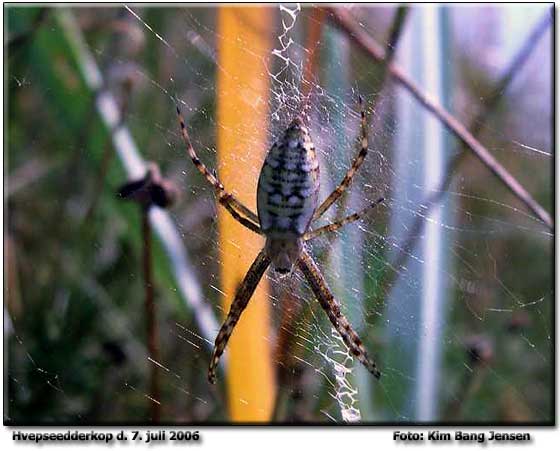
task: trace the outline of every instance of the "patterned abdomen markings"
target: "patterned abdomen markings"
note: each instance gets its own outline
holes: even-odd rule
[[[258,182],[257,201],[258,214],[261,227],[265,234],[290,233],[300,236],[304,234],[308,227],[317,206],[319,185],[319,166],[314,146],[309,135],[300,118],[296,118],[290,125],[281,138],[271,147],[264,162]]]

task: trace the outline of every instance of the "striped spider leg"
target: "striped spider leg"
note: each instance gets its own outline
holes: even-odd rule
[[[216,382],[216,368],[234,328],[248,304],[258,284],[271,262],[264,249],[262,249],[253,263],[250,268],[241,284],[238,288],[227,317],[222,325],[215,341],[215,345],[211,359],[208,374],[208,381],[213,384]]]
[[[321,204],[316,210],[313,217],[313,221],[319,219],[344,193],[350,185],[354,176],[363,163],[368,152],[367,123],[365,111],[363,105],[363,100],[361,96],[358,96],[358,101],[360,109],[361,126],[360,149],[358,153],[353,161],[351,166],[341,182]]]
[[[257,215],[239,201],[230,193],[226,191],[224,186],[220,181],[202,162],[196,153],[192,144],[186,128],[185,122],[178,105],[176,107],[181,130],[181,133],[187,149],[188,154],[197,169],[213,187],[216,193],[219,203],[223,205],[236,220],[249,229],[258,234],[262,234],[259,225],[259,221]]]
[[[304,240],[307,241],[311,240],[326,233],[331,233],[336,231],[340,229],[346,225],[356,221],[367,215],[367,213],[385,200],[383,196],[360,211],[352,214],[342,219],[310,231],[304,235]]]
[[[367,152],[367,143],[365,114],[362,108],[361,117],[362,129],[361,148],[351,167],[341,183],[318,208],[319,176],[319,166],[315,149],[306,127],[300,117],[295,118],[277,142],[268,151],[259,178],[257,192],[257,203],[258,217],[227,192],[217,178],[198,159],[191,144],[182,118],[178,109],[182,132],[190,157],[197,168],[213,186],[218,195],[218,199],[238,221],[255,232],[265,236],[266,243],[247,272],[237,291],[229,312],[217,336],[208,374],[209,381],[215,384],[217,364],[237,323],[248,304],[261,278],[270,265],[278,273],[288,275],[297,267],[304,276],[335,329],[351,352],[377,379],[381,375],[375,364],[370,358],[361,340],[341,311],[324,278],[316,264],[305,248],[305,242],[328,232],[334,232],[349,223],[357,220],[384,199],[378,201],[361,211],[329,225],[310,230],[311,223],[325,212],[347,189],[355,173],[362,163]]]
[[[360,148],[349,169],[341,182],[321,204],[317,209],[313,217],[313,222],[321,218],[324,214],[344,193],[349,187],[354,176],[363,163],[368,152],[367,123],[365,111],[363,105],[363,99],[359,95],[358,100],[360,111],[360,123],[361,127]],[[362,218],[380,203],[384,201],[383,196],[362,210],[333,223],[320,227],[305,234],[304,239],[306,241],[313,239],[325,233],[335,232],[346,225]]]
[[[334,327],[340,335],[350,351],[366,368],[372,374],[379,379],[381,374],[377,368],[375,362],[369,358],[368,354],[359,337],[352,327],[347,319],[342,313],[340,309],[340,305],[334,297],[323,276],[312,257],[311,257],[305,249],[297,263],[300,270],[304,275],[317,299]]]

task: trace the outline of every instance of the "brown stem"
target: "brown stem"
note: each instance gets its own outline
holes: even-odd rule
[[[388,72],[395,81],[406,89],[429,111],[440,120],[442,124],[476,155],[483,164],[530,210],[549,228],[553,230],[553,222],[550,215],[527,191],[466,128],[466,127],[433,99],[426,94],[394,63],[388,63]],[[330,19],[340,28],[345,31],[350,39],[372,58],[378,61],[383,61],[387,52],[365,31],[351,17],[347,11],[338,8],[328,7]]]
[[[132,83],[125,81],[121,82],[122,92],[122,102],[120,106],[120,113],[119,120],[112,130],[107,130],[107,134],[102,156],[100,167],[93,194],[93,198],[89,208],[84,218],[84,223],[88,223],[94,216],[99,201],[103,192],[111,162],[115,153],[112,137],[121,126],[125,127],[132,93]],[[101,52],[103,56],[102,66],[105,66],[116,57],[119,49],[116,38],[119,32],[114,26],[108,41],[104,46]],[[118,11],[118,18],[129,17],[129,13],[124,9]],[[96,95],[92,98],[93,108],[95,112],[95,105],[98,96]]]
[[[93,195],[93,199],[87,212],[84,218],[84,223],[88,223],[93,217],[102,194],[105,184],[110,165],[114,155],[113,144],[111,140],[111,134],[107,134],[107,139],[104,145],[100,168]],[[131,93],[130,87],[126,87],[123,98],[123,102],[121,106],[121,113],[119,122],[111,132],[113,133],[117,131],[120,127],[125,125]]]
[[[399,6],[394,15],[390,30],[389,30],[387,42],[385,48],[385,58],[381,63],[381,74],[380,89],[371,106],[372,111],[377,112],[378,118],[384,114],[379,114],[379,101],[384,97],[384,93],[391,84],[387,83],[388,67],[394,57],[404,29],[405,21],[408,14],[409,8],[408,6]],[[377,136],[378,132],[377,128],[383,126],[383,121],[379,120],[373,123],[373,131],[370,136]]]
[[[308,51],[307,56],[303,70],[302,89],[302,98],[308,101],[310,93],[314,80],[318,73],[318,57],[319,53],[318,48],[326,14],[325,10],[321,8],[313,8],[310,15],[307,20],[308,24],[308,31],[306,39],[306,47]]]
[[[457,391],[457,397],[451,401],[449,403],[444,410],[444,414],[443,421],[456,421],[462,419],[465,406],[468,402],[479,390],[484,380],[487,373],[487,366],[476,366],[471,369],[466,368],[461,382]]]
[[[159,353],[158,332],[157,325],[156,308],[154,300],[154,287],[153,282],[152,259],[151,228],[149,218],[149,207],[142,207],[143,258],[143,270],[145,289],[145,306],[147,337],[148,355],[153,362],[150,362],[150,388],[149,392],[150,400],[150,415],[152,423],[159,423],[161,415],[160,393],[159,374],[157,366],[154,362],[160,362]]]
[[[283,298],[284,307],[276,349],[276,360],[279,364],[277,368],[280,388],[286,382],[289,376],[297,367],[298,361],[295,357],[303,351],[303,347],[298,350],[295,346],[296,338],[292,326],[294,319],[300,317],[302,310],[302,303],[293,294],[286,292]],[[315,8],[309,20],[309,32],[307,42],[307,48],[311,48],[304,70],[304,79],[310,80],[312,75],[316,73],[317,59],[317,43],[325,16],[325,10],[321,8]],[[387,65],[392,59],[400,39],[409,8],[405,6],[399,6],[396,12],[388,34],[387,51],[387,57],[383,66],[380,84],[380,93],[385,89],[387,78]],[[280,390],[277,396],[273,417],[273,421],[280,421],[285,420],[287,398],[289,395],[287,391]],[[303,324],[311,319],[316,302],[304,313]],[[345,210],[347,195],[342,200],[338,209],[340,220]],[[332,233],[329,237],[329,244],[338,236]],[[328,260],[328,254],[333,247],[328,246],[324,259]],[[301,377],[301,373],[293,379],[296,384]],[[375,109],[375,102],[371,108]]]
[[[371,110],[374,111],[378,108],[378,103],[386,90],[389,83],[387,83],[388,66],[392,61],[398,46],[403,31],[406,18],[409,10],[409,6],[399,6],[395,12],[391,26],[389,30],[385,53],[385,58],[381,64],[381,79],[379,83],[379,91],[377,96],[375,97],[371,106]],[[340,202],[338,207],[336,220],[340,220],[344,218],[348,200],[348,195],[346,192]],[[329,245],[333,243],[338,235],[336,234],[329,234],[328,239]],[[324,258],[328,260],[333,247],[328,246]],[[378,126],[384,122],[380,120],[374,123]],[[369,134],[377,137],[377,130]]]
[[[478,135],[489,117],[496,109],[503,94],[528,59],[532,51],[550,23],[550,15],[546,13],[543,18],[535,27],[520,50],[514,57],[486,101],[483,108],[471,123],[470,129],[473,135]],[[462,144],[458,154],[449,163],[445,172],[445,176],[436,190],[426,199],[419,204],[424,207],[421,213],[416,215],[413,224],[409,229],[407,237],[394,261],[388,266],[394,268],[398,271],[405,264],[417,241],[422,232],[425,222],[425,218],[429,213],[443,198],[451,184],[458,168],[467,154],[465,145]],[[384,285],[389,286],[398,273],[393,273],[393,276],[385,280]]]
[[[505,91],[513,79],[521,69],[526,62],[539,41],[551,24],[552,16],[549,12],[546,12],[541,19],[533,29],[521,48],[517,53],[490,95],[485,98],[485,110],[482,111],[474,122],[473,127],[477,127],[473,135],[479,131],[481,126],[485,121],[487,114],[493,110],[503,95]]]
[[[409,7],[403,5],[398,7],[396,12],[389,32],[389,36],[386,47],[385,54],[385,61],[388,65],[392,60],[397,48],[398,43],[402,34],[404,27],[405,20],[409,11]]]
[[[275,358],[278,383],[280,390],[278,390],[272,416],[273,422],[285,421],[286,412],[288,405],[289,392],[281,389],[291,375],[296,364],[292,354],[295,343],[292,324],[294,318],[299,318],[302,310],[301,302],[289,291],[284,291],[281,296],[283,305],[281,323],[275,349]],[[327,11],[321,8],[313,8],[307,18],[308,27],[307,28],[306,47],[308,51],[303,70],[302,87],[302,97],[305,103],[304,110],[308,104],[314,80],[318,73],[319,45]]]

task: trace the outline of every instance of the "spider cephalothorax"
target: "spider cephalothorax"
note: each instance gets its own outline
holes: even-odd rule
[[[305,247],[305,242],[329,232],[334,232],[350,222],[356,221],[384,199],[379,199],[361,211],[336,222],[310,230],[314,221],[320,218],[348,187],[356,171],[361,165],[367,153],[366,113],[361,108],[361,131],[360,150],[342,181],[320,206],[318,202],[319,182],[319,166],[314,146],[301,117],[295,118],[280,138],[270,149],[265,159],[258,182],[257,197],[258,216],[229,193],[215,175],[200,161],[190,141],[183,118],[177,107],[182,134],[190,157],[197,168],[214,188],[219,201],[238,222],[256,233],[265,235],[266,243],[251,266],[237,291],[229,312],[217,336],[208,374],[209,381],[215,384],[217,364],[236,325],[267,268],[271,265],[278,273],[287,274],[296,266],[302,272],[323,309],[353,355],[376,377],[380,377],[380,373],[368,354],[360,339],[340,309],[319,269]]]

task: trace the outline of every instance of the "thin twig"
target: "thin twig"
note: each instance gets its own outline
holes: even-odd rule
[[[449,403],[444,410],[444,414],[442,418],[445,421],[457,421],[462,419],[464,409],[468,400],[472,399],[480,388],[488,372],[488,368],[484,367],[475,367],[472,369],[467,367],[463,370],[463,374],[458,386],[456,398],[449,402]]]
[[[289,291],[284,291],[281,295],[281,302],[283,306],[281,320],[275,350],[276,372],[280,388],[293,372],[294,367],[298,361],[293,357],[295,338],[291,324],[294,318],[299,318],[302,310],[302,303]],[[305,103],[303,111],[310,101],[313,79],[318,73],[319,55],[320,51],[319,46],[325,21],[326,11],[321,8],[313,8],[307,19],[307,25],[306,47],[308,51],[303,70],[302,85],[302,97]],[[290,392],[286,390],[278,390],[271,418],[273,422],[285,421],[288,408]]]
[[[550,215],[527,191],[462,124],[436,101],[426,94],[395,63],[389,63],[388,70],[394,80],[405,88],[429,111],[437,117],[448,130],[452,133],[477,156],[482,163],[530,210],[549,228],[553,230],[553,222]],[[329,7],[330,17],[336,25],[346,32],[349,38],[371,57],[377,61],[384,61],[386,51],[364,30],[356,22],[347,11],[337,8]]]
[[[386,47],[385,54],[385,59],[386,65],[392,61],[402,34],[404,27],[405,21],[409,11],[409,6],[402,5],[398,7],[393,19],[393,21],[389,32],[389,36]]]
[[[155,307],[152,262],[152,258],[151,227],[149,219],[149,207],[142,207],[142,213],[143,253],[143,268],[145,295],[145,306],[148,354],[151,361],[150,382],[150,402],[151,422],[156,423],[160,423],[161,413],[159,371],[155,362],[160,362],[159,353],[159,346],[156,305]]]
[[[309,101],[309,98],[315,77],[317,77],[318,71],[317,72],[319,52],[318,50],[326,14],[325,9],[317,8],[313,8],[307,22],[308,22],[306,42],[307,56],[303,70],[302,85],[302,97],[305,101]]]
[[[399,6],[396,11],[390,28],[389,30],[385,53],[386,57],[381,64],[381,79],[379,83],[379,91],[371,106],[372,111],[377,110],[380,99],[383,98],[383,94],[388,88],[388,66],[391,62],[395,54],[404,29],[405,21],[409,10],[409,6]],[[347,206],[348,197],[347,192],[340,202],[337,211],[336,221],[344,218]],[[328,247],[324,257],[328,259],[329,255],[333,248],[331,245],[338,236],[337,234],[332,234],[328,236]],[[377,136],[376,130],[374,133],[369,133],[370,136]],[[376,123],[378,127],[384,121],[378,121]]]
[[[117,103],[113,95],[105,89],[104,81],[100,71],[88,48],[71,12],[66,9],[60,8],[56,10],[55,18],[65,34],[74,59],[88,88],[94,93],[96,100],[95,104],[97,112],[111,135],[112,141],[118,156],[130,179],[143,177],[146,171],[146,166],[127,127],[123,125],[119,126],[121,120]],[[203,343],[211,348],[218,325],[214,314],[210,306],[203,301],[201,288],[184,247],[183,241],[170,215],[161,209],[153,207],[149,213],[151,224],[169,258],[179,292],[186,305],[192,313],[204,339]]]
[[[10,174],[6,174],[4,189],[5,189],[4,194],[6,200],[20,191],[26,188],[31,184],[38,182],[42,178],[50,174],[53,169],[57,169],[61,164],[61,162],[55,163],[43,161],[42,159],[36,158],[27,160],[17,168],[13,170]]]
[[[538,23],[534,27],[530,34],[525,41],[523,45],[517,53],[490,95],[485,98],[485,109],[488,113],[494,109],[513,79],[524,65],[535,48],[538,42],[548,29],[552,21],[552,13],[546,12]],[[477,118],[480,123],[473,122],[473,127],[479,127],[485,122],[486,116],[484,109]]]
[[[276,348],[276,361],[280,364],[277,369],[281,387],[285,383],[286,379],[299,364],[297,357],[305,349],[304,347],[296,348],[297,335],[293,333],[291,325],[294,318],[299,318],[302,310],[302,303],[292,293],[286,292],[283,296],[284,309]],[[305,65],[304,74],[306,74],[305,79],[310,80],[311,76],[317,72],[318,61],[317,56],[317,41],[325,18],[324,9],[316,7],[309,19],[309,32],[307,40],[307,47],[311,49]],[[409,7],[400,5],[397,10],[388,33],[387,50],[387,58],[383,66],[378,99],[382,97],[381,95],[387,84],[387,64],[391,61],[399,42]],[[289,392],[280,390],[277,396],[272,421],[280,421],[285,420]],[[303,322],[309,321],[313,314],[316,304],[312,304],[305,312]],[[343,219],[346,203],[347,195],[341,201],[338,209],[339,219]],[[327,260],[329,252],[333,249],[329,245],[325,254],[322,258]],[[338,236],[332,233],[329,237],[329,244]],[[298,381],[302,376],[301,374],[291,382]],[[376,109],[375,101],[371,108]]]
[[[489,117],[495,110],[508,87],[527,60],[538,42],[550,24],[551,16],[547,13],[533,30],[518,53],[516,54],[489,96],[477,116],[472,120],[470,129],[476,137]],[[440,186],[424,201],[419,204],[424,207],[421,213],[416,215],[413,223],[408,230],[407,238],[401,247],[399,253],[389,267],[398,269],[403,266],[414,248],[425,224],[425,218],[429,213],[443,198],[457,173],[457,169],[467,153],[464,143],[453,160],[449,162]]]
[[[375,112],[378,119],[384,115],[382,107],[381,109],[379,103],[384,97],[384,93],[393,85],[388,82],[388,65],[392,62],[403,32],[406,18],[410,9],[408,6],[399,6],[393,17],[393,21],[389,30],[387,42],[385,48],[385,59],[380,63],[381,69],[381,79],[379,91],[373,101],[371,108],[372,112]],[[383,120],[378,120],[371,123],[372,129],[369,134],[375,138],[378,134],[379,128],[383,126]]]
[[[113,159],[114,153],[113,143],[111,141],[111,137],[109,136],[104,145],[98,176],[96,179],[96,185],[93,192],[93,199],[84,218],[84,223],[88,223],[93,217],[97,208],[98,203],[102,195],[110,165]],[[122,104],[120,108],[120,123],[116,126],[118,127],[125,124],[131,94],[130,89],[126,89],[124,95]]]
[[[483,336],[472,336],[465,342],[468,361],[465,365],[462,377],[456,389],[457,393],[454,398],[450,401],[444,410],[444,414],[443,419],[450,421],[461,419],[465,407],[469,400],[473,398],[482,385],[485,378],[493,362],[495,353],[493,343]]]
[[[99,171],[95,187],[93,191],[93,199],[84,218],[84,223],[88,223],[93,218],[104,189],[109,168],[114,156],[114,149],[111,140],[111,136],[108,135],[104,144]],[[109,66],[109,62],[114,60],[119,47],[118,43],[117,36],[120,31],[113,26],[108,40],[104,45],[100,52],[103,58],[100,62],[100,67],[105,67]],[[121,80],[122,96],[120,107],[120,121],[117,127],[125,124],[127,117],[132,94],[132,83]],[[121,19],[130,17],[125,8],[118,11],[117,17]],[[97,101],[94,97],[93,102]]]

